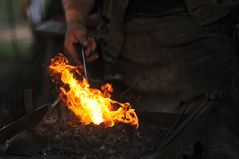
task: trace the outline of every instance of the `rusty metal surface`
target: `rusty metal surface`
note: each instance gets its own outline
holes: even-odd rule
[[[7,139],[9,139],[16,134],[20,132],[33,127],[37,125],[41,120],[43,116],[44,116],[51,105],[43,105],[43,106],[29,114],[11,123],[0,129],[0,143],[4,143]]]
[[[0,143],[4,143],[7,139],[9,139],[16,134],[25,130],[28,129],[35,127],[42,119],[47,112],[50,108],[53,108],[58,105],[61,99],[59,96],[54,102],[53,104],[47,104],[43,105],[32,112],[17,120],[11,123],[0,129]]]

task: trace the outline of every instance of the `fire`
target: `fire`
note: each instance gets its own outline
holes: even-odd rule
[[[126,103],[122,103],[115,101],[110,98],[113,91],[112,85],[108,84],[103,85],[100,90],[93,88],[91,88],[88,82],[84,77],[82,73],[82,68],[78,66],[71,66],[65,56],[61,54],[51,59],[51,64],[49,68],[54,78],[58,83],[62,83],[62,85],[59,89],[63,101],[68,108],[70,110],[78,117],[83,124],[87,125],[91,123],[98,125],[103,122],[106,126],[111,127],[115,125],[115,123],[121,122],[124,123],[129,124],[138,128],[139,125],[138,118],[135,111],[128,102]]]

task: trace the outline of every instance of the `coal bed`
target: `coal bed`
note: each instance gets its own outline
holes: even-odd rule
[[[85,125],[80,122],[79,118],[75,117],[72,112],[66,110],[65,111],[65,117],[59,116],[59,118],[54,115],[56,110],[44,116],[39,124],[33,128],[14,136],[11,140],[7,150],[7,154],[3,156],[6,159],[28,159],[26,158],[35,159],[67,159],[71,158],[78,159],[118,159],[145,158],[159,151],[159,146],[162,141],[177,118],[178,115],[154,112],[137,112],[139,119],[139,127],[137,129],[133,126],[121,123],[117,123],[112,127],[108,127],[103,123],[99,125],[89,124],[90,125]]]
[[[163,129],[158,126],[148,125],[142,125],[137,129],[131,126],[120,123],[117,124],[113,127],[107,127],[103,124],[99,125],[84,125],[76,119],[71,121],[59,122],[55,123],[51,125],[40,125],[34,131],[46,141],[46,147],[43,154],[44,158],[48,156],[52,158],[53,157],[66,158],[93,158],[97,159],[110,158],[140,158],[147,155],[154,153],[161,142],[167,131],[167,129]],[[41,155],[35,157],[36,159],[41,157]]]

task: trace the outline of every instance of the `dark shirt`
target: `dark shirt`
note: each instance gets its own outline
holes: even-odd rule
[[[178,8],[185,9],[184,1],[182,0],[130,0],[129,3],[126,14],[127,17],[150,17],[163,15],[167,12],[171,10],[174,10]]]

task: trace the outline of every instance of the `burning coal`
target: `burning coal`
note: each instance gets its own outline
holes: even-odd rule
[[[58,83],[62,83],[59,89],[60,91],[60,95],[63,101],[68,108],[70,110],[76,115],[83,124],[87,125],[91,123],[98,125],[103,122],[106,126],[110,127],[114,126],[118,122],[129,124],[138,128],[139,124],[137,115],[134,109],[132,109],[130,103],[122,103],[115,101],[110,98],[113,91],[112,85],[108,84],[103,85],[100,90],[93,88],[91,88],[88,82],[84,77],[82,73],[82,68],[78,66],[71,66],[65,56],[61,54],[59,54],[51,60],[51,64],[49,68],[52,74],[54,81]]]

